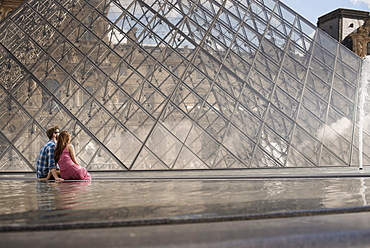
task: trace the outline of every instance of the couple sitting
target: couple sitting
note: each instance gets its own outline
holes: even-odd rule
[[[91,175],[85,168],[80,166],[76,161],[74,147],[70,143],[70,134],[66,131],[59,132],[58,126],[49,129],[45,132],[50,140],[42,147],[36,161],[37,177],[40,180],[49,180],[63,181],[64,179],[79,180],[91,180]],[[60,169],[58,171],[58,164]]]

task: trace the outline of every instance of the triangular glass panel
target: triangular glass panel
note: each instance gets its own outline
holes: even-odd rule
[[[303,165],[305,165],[305,167],[314,167],[316,163],[313,162],[310,157],[305,156],[294,148],[292,146],[289,150],[289,154],[287,158],[287,164],[284,166],[289,167],[300,167]]]
[[[247,165],[248,161],[244,161],[242,162],[235,159],[228,151],[223,148],[220,148],[217,154],[217,155],[212,163],[212,168],[219,169],[238,168],[247,168],[246,163]]]
[[[130,169],[133,170],[162,170],[169,169],[158,157],[154,156],[150,150],[147,149],[149,148],[144,147],[140,153],[138,155],[137,159],[136,159],[134,164],[131,165]]]
[[[0,171],[14,172],[19,171],[23,172],[26,171],[33,171],[34,169],[32,164],[30,164],[29,160],[21,154],[14,150],[10,148],[9,148],[5,150],[5,154],[3,154],[0,158]]]
[[[334,155],[325,148],[323,148],[322,150],[321,161],[322,165],[327,166],[347,166],[348,164],[339,158]]]
[[[173,168],[186,169],[210,169],[202,160],[198,158],[192,153],[188,150],[189,149],[183,148],[177,159],[175,165],[174,163]]]
[[[319,160],[319,154],[321,147],[319,141],[315,139],[315,137],[310,136],[309,133],[308,133],[300,128],[297,128],[293,136],[291,143],[291,145],[298,154],[298,151],[301,155],[298,156],[303,156],[307,158],[313,165],[318,164]],[[302,164],[297,164],[293,166],[299,166]],[[290,160],[294,160],[294,158],[290,158]],[[293,151],[292,149],[289,151]],[[295,156],[298,155],[297,153]],[[288,157],[290,157],[289,154]]]

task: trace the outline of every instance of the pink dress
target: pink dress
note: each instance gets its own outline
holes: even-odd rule
[[[60,157],[58,162],[60,169],[61,177],[66,180],[70,179],[75,180],[91,180],[91,176],[89,172],[85,168],[78,165],[73,162],[70,155],[69,151],[65,147]]]

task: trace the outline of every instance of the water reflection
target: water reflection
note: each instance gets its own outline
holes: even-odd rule
[[[245,180],[154,180],[147,181],[123,180],[107,180],[51,182],[0,180],[0,223],[29,223],[62,222],[105,220],[129,220],[185,216],[194,217],[234,215],[281,212],[295,210],[366,206],[369,191],[366,186],[369,182],[370,178],[340,178],[336,179],[301,179]]]
[[[60,183],[52,182],[44,182],[38,181],[36,184],[36,192],[37,204],[38,210],[52,211],[57,209],[56,205],[56,199],[58,196],[56,188],[59,184]]]
[[[344,207],[363,206],[367,206],[366,193],[366,187],[365,182],[370,179],[360,178],[356,178],[354,179],[346,179],[345,181],[339,180],[332,180],[325,182],[325,186],[322,190],[322,203],[324,208],[339,208]]]
[[[43,181],[38,181],[36,185],[37,200],[38,210],[44,210],[48,211],[53,210],[80,208],[88,207],[90,205],[88,197],[89,186],[91,185],[91,181],[65,181],[61,182]]]
[[[365,196],[366,189],[368,187],[366,187],[364,178],[361,178],[360,181],[361,181],[360,194],[363,202],[363,206],[369,205],[367,204],[366,195]]]

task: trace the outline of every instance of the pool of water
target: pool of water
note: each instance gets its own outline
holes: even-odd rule
[[[49,223],[63,223],[112,221],[155,220],[166,218],[176,219],[198,219],[225,216],[229,216],[274,213],[281,213],[289,211],[346,208],[366,206],[369,193],[370,178],[310,178],[276,179],[189,179],[185,180],[173,179],[152,179],[148,180],[118,179],[84,181],[44,182],[35,180],[9,179],[0,181],[0,226],[15,225],[41,225]]]

